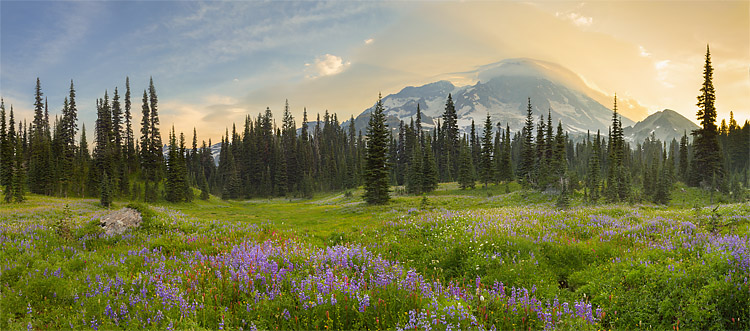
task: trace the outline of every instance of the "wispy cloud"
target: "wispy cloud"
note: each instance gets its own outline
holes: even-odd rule
[[[643,46],[639,45],[640,56],[645,57],[650,57],[651,55]]]
[[[593,18],[588,16],[583,15],[575,12],[568,12],[562,13],[557,11],[555,14],[556,17],[561,18],[567,20],[571,22],[575,25],[579,27],[585,28],[591,26],[593,23]]]
[[[372,38],[368,38],[370,39],[367,39],[364,41],[366,45],[372,44],[374,41],[374,39]]]

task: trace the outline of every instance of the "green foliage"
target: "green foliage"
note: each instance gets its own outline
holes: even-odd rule
[[[464,143],[462,146],[459,156],[460,165],[459,166],[458,180],[458,184],[461,189],[474,188],[475,186],[475,180],[474,167],[471,156],[468,149]]]
[[[52,199],[33,195],[25,205],[0,205],[0,221],[6,226],[4,255],[9,260],[0,278],[10,296],[2,296],[1,329],[40,328],[89,328],[94,317],[100,329],[121,328],[105,314],[108,304],[118,311],[120,302],[144,319],[131,317],[128,325],[146,327],[149,317],[153,327],[186,329],[255,327],[272,329],[375,328],[389,329],[406,326],[411,311],[431,312],[462,303],[467,315],[475,317],[482,328],[543,328],[546,324],[533,312],[527,314],[519,305],[492,295],[499,287],[507,300],[516,291],[528,290],[528,300],[568,302],[573,310],[575,304],[590,304],[596,325],[579,318],[564,317],[554,325],[561,329],[632,329],[637,328],[748,329],[748,287],[740,280],[745,276],[732,255],[716,246],[709,252],[699,240],[745,238],[747,221],[743,221],[750,208],[745,203],[702,209],[693,228],[688,221],[693,218],[691,209],[609,206],[550,210],[555,198],[535,191],[517,191],[519,184],[490,185],[484,190],[462,191],[454,184],[441,186],[432,195],[397,197],[387,206],[361,204],[341,193],[306,201],[268,200],[197,202],[166,207],[128,204],[143,216],[141,228],[121,237],[105,237],[95,213],[101,210],[93,200]],[[185,259],[200,252],[208,261],[252,246],[264,242],[271,251],[295,247],[289,251],[318,253],[361,247],[380,259],[398,262],[403,276],[421,277],[431,284],[449,284],[472,297],[471,301],[453,301],[437,294],[434,302],[413,291],[394,286],[368,290],[370,306],[361,313],[358,299],[338,290],[331,291],[339,303],[319,302],[315,296],[301,302],[289,282],[279,282],[281,296],[256,300],[253,291],[243,292],[225,265],[208,263],[186,268]],[[193,314],[181,314],[178,306],[170,308],[162,303],[158,288],[138,276],[155,271],[153,264],[163,269],[165,289],[176,289],[189,300],[204,304]],[[285,270],[287,276],[303,280],[318,268],[330,268],[336,276],[356,280],[360,271],[348,271],[340,265],[306,266],[307,254],[273,260],[281,269],[291,263],[296,267]],[[97,275],[105,285],[120,278],[124,284],[146,291],[145,302],[128,307],[128,299],[84,295],[98,289]],[[65,239],[58,231],[61,219],[71,227],[73,240]],[[413,210],[425,198],[434,210]],[[718,215],[713,235],[708,232],[712,213]],[[26,229],[19,220],[31,220],[39,224]],[[452,325],[468,329],[473,326],[454,320]],[[181,276],[182,283],[171,281],[170,275]],[[359,268],[365,261],[355,259],[350,262]],[[499,195],[507,186],[514,189],[510,194]],[[571,194],[571,203],[580,203],[580,198]],[[256,290],[262,279],[252,277]],[[164,319],[155,321],[159,309]],[[485,192],[497,195],[487,200]],[[670,250],[663,243],[675,243]]]
[[[703,77],[704,81],[700,90],[701,94],[697,97],[698,101],[697,105],[699,109],[697,113],[697,118],[700,122],[701,128],[692,132],[695,137],[694,142],[694,155],[691,164],[691,176],[688,182],[693,186],[703,186],[714,191],[717,187],[713,178],[718,177],[718,182],[723,181],[725,174],[723,155],[718,138],[719,132],[716,124],[715,93],[712,80],[713,78],[713,69],[711,64],[710,51],[707,44]]]
[[[367,131],[367,137],[365,179],[365,189],[364,200],[369,204],[382,204],[386,203],[390,200],[389,191],[388,166],[387,159],[387,146],[389,139],[389,135],[385,121],[384,111],[380,95],[378,101],[371,115]]]

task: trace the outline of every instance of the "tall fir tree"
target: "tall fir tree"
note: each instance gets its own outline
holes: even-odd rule
[[[423,172],[422,173],[422,193],[431,192],[438,188],[438,183],[439,179],[437,166],[436,161],[434,157],[433,150],[430,141],[431,140],[430,136],[427,132],[424,141],[424,147],[422,151],[423,158],[422,165]]]
[[[687,182],[688,176],[689,162],[688,157],[688,139],[686,131],[680,141],[678,159],[679,159],[678,172],[679,179],[683,181],[683,182]]]
[[[513,180],[513,173],[511,153],[511,142],[510,129],[508,124],[506,122],[506,128],[504,133],[504,137],[502,142],[503,146],[498,169],[499,175],[499,180],[508,182]]]
[[[30,139],[29,148],[31,152],[29,156],[29,175],[28,180],[30,192],[38,194],[49,194],[49,185],[51,181],[50,156],[50,149],[47,131],[48,127],[48,117],[45,116],[45,104],[42,98],[43,94],[41,90],[40,80],[37,78],[35,90],[34,117],[30,133]]]
[[[0,99],[0,187],[6,190],[6,195],[8,191],[6,188],[10,185],[12,179],[13,157],[13,152],[14,144],[9,137],[11,136],[12,132],[9,132],[7,122],[5,105],[4,104],[4,100]],[[11,125],[13,121],[11,118]]]
[[[409,164],[407,177],[406,182],[406,189],[408,193],[415,194],[421,194],[422,192],[423,182],[424,178],[423,177],[423,153],[421,144],[417,142],[414,145],[411,150],[412,150],[411,160]]]
[[[123,119],[125,124],[124,131],[124,146],[123,146],[128,173],[133,173],[136,169],[136,154],[134,133],[132,127],[132,115],[131,110],[132,106],[130,85],[129,81],[129,77],[126,77],[126,90],[124,98],[124,114]]]
[[[597,129],[597,134],[593,144],[593,150],[590,156],[587,175],[587,182],[588,196],[590,201],[597,202],[601,196],[600,191],[600,185],[601,181],[600,176],[601,165],[600,152],[601,148],[600,133]]]
[[[26,170],[24,166],[23,143],[18,134],[16,134],[14,153],[15,162],[14,162],[12,178],[11,190],[13,194],[12,197],[13,202],[19,203],[25,201],[25,192]],[[12,107],[11,109],[11,119],[12,117]],[[19,132],[20,130],[20,121],[19,123]]]
[[[387,146],[389,138],[388,128],[385,122],[384,107],[383,109],[382,98],[379,94],[378,100],[369,120],[367,131],[367,144],[365,160],[366,164],[365,171],[365,190],[364,199],[369,204],[382,204],[386,203],[390,200],[387,155]]]
[[[446,103],[444,112],[442,116],[443,120],[442,126],[443,124],[442,132],[444,136],[444,155],[447,159],[445,164],[447,168],[446,177],[444,180],[448,181],[456,177],[458,169],[458,163],[459,131],[457,123],[457,115],[454,103],[451,94],[449,94]]]
[[[462,143],[460,152],[459,161],[459,171],[457,180],[460,188],[462,189],[473,188],[475,187],[475,176],[473,162],[470,150],[466,143]]]
[[[719,183],[723,182],[725,173],[723,155],[718,137],[718,129],[716,125],[715,90],[713,84],[713,68],[711,63],[710,50],[707,44],[703,76],[704,80],[700,90],[701,94],[697,97],[698,101],[697,105],[699,109],[697,113],[697,118],[700,123],[700,128],[693,131],[694,139],[693,143],[694,153],[693,159],[691,163],[692,175],[690,178],[689,183],[694,186],[702,185],[705,186],[711,186],[711,190],[716,189],[714,182]]]
[[[82,125],[79,147],[78,147],[76,152],[75,171],[76,175],[75,179],[76,193],[82,198],[93,191],[88,187],[89,181],[89,176],[91,160],[86,134],[85,124]]]
[[[157,104],[158,104],[158,99],[152,77],[150,78],[149,85],[149,106],[150,110],[149,125],[150,126],[149,131],[150,137],[149,152],[151,161],[154,167],[154,178],[156,182],[160,182],[161,178],[163,159],[163,146],[159,128],[160,123]]]
[[[524,187],[531,187],[534,182],[533,178],[535,159],[535,155],[533,137],[533,131],[534,127],[532,109],[530,98],[528,98],[527,115],[525,125],[522,131],[522,141],[518,171],[518,177]]]
[[[493,128],[490,115],[488,111],[484,125],[483,135],[481,140],[482,146],[480,158],[480,178],[486,189],[489,182],[493,181],[494,175],[492,158],[493,146],[492,142]]]

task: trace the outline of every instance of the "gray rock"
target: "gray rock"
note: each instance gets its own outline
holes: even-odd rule
[[[123,208],[105,215],[100,218],[100,223],[105,232],[105,236],[121,235],[127,230],[131,228],[139,227],[142,220],[140,213],[137,210],[129,208]]]

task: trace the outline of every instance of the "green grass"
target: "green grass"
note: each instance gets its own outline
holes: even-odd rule
[[[750,327],[748,268],[748,234],[750,230],[750,203],[711,205],[701,190],[676,186],[671,207],[648,204],[592,206],[584,202],[581,192],[574,193],[569,210],[557,210],[556,195],[522,190],[515,183],[461,190],[452,182],[425,196],[394,195],[389,205],[371,206],[362,203],[360,190],[315,195],[313,199],[257,199],[245,201],[197,200],[191,203],[135,205],[149,214],[141,227],[122,236],[104,237],[96,219],[105,212],[96,200],[54,198],[31,195],[24,204],[0,204],[0,302],[0,329],[122,328],[177,329],[257,328],[266,329],[388,329],[426,325],[467,329],[496,327],[502,329],[555,327],[565,329],[636,329],[640,328],[743,329]],[[330,270],[336,278],[335,284],[348,284],[361,277],[366,287],[353,291],[337,288],[320,299],[321,287],[300,291],[294,287],[318,276],[325,280]],[[431,296],[419,288],[409,289],[412,275],[429,287],[456,288],[458,296]],[[522,301],[530,300],[551,313],[560,313],[565,302],[573,312],[548,321]],[[175,295],[196,306],[184,308],[170,299]],[[279,293],[272,299],[262,294],[274,287]],[[382,276],[396,283],[373,285]],[[575,315],[575,304],[590,315]],[[126,201],[116,201],[113,210],[127,205]],[[252,281],[239,281],[243,275],[252,275]],[[140,302],[132,299],[144,292]]]

